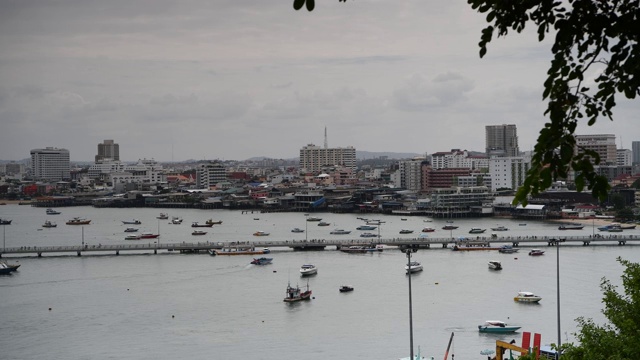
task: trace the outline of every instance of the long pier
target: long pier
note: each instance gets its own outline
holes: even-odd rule
[[[387,239],[365,238],[334,240],[317,239],[307,240],[265,240],[238,242],[212,242],[148,243],[108,245],[44,246],[33,246],[7,247],[0,250],[0,258],[4,255],[43,256],[43,254],[63,254],[74,253],[78,256],[85,254],[100,254],[109,253],[118,255],[122,252],[127,253],[151,253],[156,254],[160,251],[187,253],[194,253],[205,252],[210,249],[219,249],[232,247],[277,248],[287,248],[295,251],[318,250],[323,250],[327,247],[334,247],[338,249],[351,246],[376,245],[382,245],[390,247],[402,247],[412,245],[423,249],[434,248],[452,248],[456,246],[467,248],[494,250],[499,246],[508,244],[514,247],[529,246],[555,246],[560,242],[585,246],[600,245],[640,245],[640,235],[610,235],[602,236],[597,234],[593,236],[504,236],[500,237],[484,236],[467,237],[463,239],[441,238],[395,238]]]

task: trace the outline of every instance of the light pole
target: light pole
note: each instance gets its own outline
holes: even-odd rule
[[[404,251],[406,254],[408,260],[407,267],[408,280],[409,298],[409,317],[410,339],[410,359],[415,360],[414,356],[413,347],[413,335],[412,312],[412,296],[411,279],[412,275],[411,264],[411,252],[417,252],[417,245],[408,245]]]
[[[565,241],[565,239],[558,239],[555,241],[557,256],[557,342],[556,359],[559,359],[560,355],[561,335],[561,328],[560,307],[560,278],[559,263],[560,265],[559,258],[559,251],[560,243]]]

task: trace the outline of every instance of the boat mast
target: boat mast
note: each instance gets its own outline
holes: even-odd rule
[[[447,360],[449,352],[452,342],[454,336],[454,332],[452,332],[447,348],[447,349],[444,356],[444,360]],[[453,359],[453,355],[452,353],[452,357]]]

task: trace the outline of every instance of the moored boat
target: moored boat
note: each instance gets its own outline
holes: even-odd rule
[[[369,238],[378,237],[378,235],[373,233],[367,232],[360,234],[360,237]]]
[[[446,225],[441,228],[444,230],[453,230],[458,228],[458,226],[450,225]]]
[[[510,245],[503,245],[498,251],[501,253],[511,254],[512,253],[516,253],[520,250],[516,248],[514,248]]]
[[[213,223],[200,224],[197,222],[193,222],[191,226],[192,227],[212,227],[213,225]]]
[[[207,233],[206,231],[196,230],[192,232],[192,235],[206,235]]]
[[[584,228],[584,225],[580,224],[563,224],[558,227],[559,230],[580,230]]]
[[[399,234],[410,234],[414,232],[413,230],[403,229],[402,228],[399,232]]]
[[[216,221],[212,221],[214,220],[210,219],[206,221],[206,224],[217,225],[219,225],[223,223],[223,221],[222,220]]]
[[[129,227],[125,229],[124,232],[137,232],[138,230],[138,228],[133,228]]]
[[[318,270],[316,266],[312,264],[305,264],[299,269],[301,276],[307,276],[317,274],[317,270]]]
[[[341,253],[342,252],[349,253],[364,253],[368,252],[367,248],[363,246],[351,246],[344,248],[340,248]]]
[[[49,208],[47,209],[46,210],[46,214],[49,215],[58,215],[62,213],[60,212],[55,210],[50,208]]]
[[[157,238],[161,235],[157,234],[155,234],[146,232],[139,235],[141,239],[146,239]]]
[[[169,217],[167,213],[160,213],[158,217],[157,215],[157,219],[165,220],[169,219]]]
[[[289,283],[286,290],[286,295],[283,301],[286,302],[296,302],[306,300],[310,300],[311,298],[312,292],[309,288],[308,282],[306,287],[307,291],[302,291],[299,286],[293,287]]]
[[[17,271],[17,270],[20,266],[20,264],[14,264],[12,265],[7,263],[3,261],[0,261],[0,274],[9,274],[12,272]]]
[[[178,217],[172,217],[171,222],[169,223],[174,224],[176,224],[177,225],[182,223],[183,221],[183,219]]]
[[[542,299],[541,297],[536,295],[532,292],[520,291],[516,297],[514,297],[514,301],[518,302],[531,303],[538,303]]]
[[[422,229],[423,234],[424,233],[429,232],[435,232],[436,229],[434,228],[428,227],[426,227]]]
[[[496,270],[502,270],[502,267],[501,262],[491,260],[493,261],[489,261],[488,264],[489,269]]]
[[[141,236],[140,235],[136,235],[130,234],[132,235],[127,235],[125,238],[125,240],[140,240],[141,238]]]
[[[265,254],[265,250],[257,250],[253,247],[226,247],[221,249],[210,249],[209,254],[213,256],[220,255],[227,255],[231,256],[236,255],[260,255]]]
[[[423,267],[421,263],[416,261],[412,261],[404,267],[407,274],[410,273],[414,273],[418,272],[423,271]]]
[[[41,226],[44,228],[53,228],[57,227],[57,224],[48,220],[46,220],[44,224]]]
[[[331,224],[327,222],[320,221],[317,225],[318,226],[328,226]]]
[[[254,258],[251,262],[251,264],[256,265],[267,265],[272,263],[273,258],[259,257],[261,258]]]
[[[0,225],[10,225],[12,221],[12,220],[1,219],[0,217]]]
[[[483,233],[487,230],[486,229],[476,228],[471,228],[469,232],[471,234],[476,234]]]
[[[349,234],[352,232],[342,229],[336,229],[332,231],[331,230],[330,234],[337,235],[342,235]]]
[[[358,230],[365,230],[369,231],[374,230],[378,227],[375,226],[367,225],[361,225],[356,228]]]
[[[299,228],[295,228],[291,230],[291,232],[296,233],[302,233],[306,230],[303,230]]]
[[[503,334],[515,332],[522,327],[518,326],[510,326],[502,321],[494,320],[488,320],[482,325],[478,325],[478,330],[482,333],[490,333]]]
[[[497,226],[499,227],[491,228],[492,231],[508,231],[509,229],[503,226]]]
[[[77,217],[67,221],[66,224],[69,225],[86,225],[90,224],[91,220],[88,220]]]
[[[532,249],[528,254],[528,255],[533,256],[539,256],[544,255],[545,251],[538,249]]]
[[[131,224],[140,225],[141,223],[141,221],[137,219],[133,219],[131,220],[126,220],[121,222],[124,224]]]
[[[318,222],[322,220],[322,218],[314,217],[307,217],[306,221],[314,222]]]
[[[270,235],[270,233],[263,231],[256,231],[256,232],[252,234],[255,236],[266,236]]]
[[[354,287],[350,285],[343,285],[339,288],[339,292],[350,292],[354,290]]]

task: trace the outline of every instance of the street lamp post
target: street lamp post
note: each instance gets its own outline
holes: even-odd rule
[[[414,360],[413,334],[412,313],[412,296],[411,279],[412,275],[411,266],[411,252],[417,252],[417,245],[409,245],[404,251],[406,254],[408,260],[407,267],[408,280],[409,298],[409,317],[410,339],[410,359]]]
[[[565,241],[565,239],[557,239],[555,242],[556,247],[557,259],[557,342],[556,359],[559,359],[560,355],[561,335],[561,328],[560,295],[560,276],[559,263],[560,265],[559,258],[559,251],[560,243]]]

